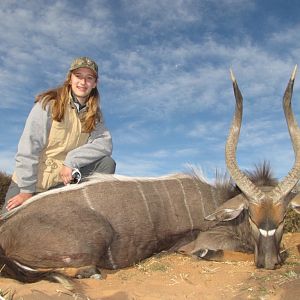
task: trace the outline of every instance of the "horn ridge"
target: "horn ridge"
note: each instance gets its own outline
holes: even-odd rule
[[[294,116],[291,103],[293,91],[294,82],[297,70],[297,65],[295,65],[294,69],[291,76],[284,94],[283,101],[283,107],[288,128],[295,156],[295,160],[294,164],[292,168],[286,177],[281,181],[278,184],[272,191],[272,197],[274,202],[278,202],[285,196],[289,193],[299,180],[300,176],[300,130],[297,122]]]
[[[236,150],[239,137],[242,120],[243,106],[243,98],[238,86],[237,82],[231,69],[230,71],[231,77],[233,84],[234,95],[236,100],[235,111],[231,127],[228,136],[225,147],[225,157],[227,168],[231,176],[236,183],[239,187],[244,193],[251,202],[255,202],[259,203],[266,195],[239,169],[236,158]]]

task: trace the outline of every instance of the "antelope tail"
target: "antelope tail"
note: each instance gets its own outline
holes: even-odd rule
[[[24,283],[33,283],[42,280],[47,280],[53,282],[57,282],[63,284],[66,289],[73,290],[73,281],[68,277],[56,271],[40,271],[28,268],[16,262],[8,257],[5,253],[2,247],[0,245],[0,276],[14,279]]]

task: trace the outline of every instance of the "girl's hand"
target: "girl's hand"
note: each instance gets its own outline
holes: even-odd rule
[[[9,200],[7,205],[6,208],[8,211],[22,204],[27,200],[33,196],[31,193],[19,193],[19,194],[15,196]]]
[[[69,184],[72,180],[73,179],[72,176],[72,168],[66,167],[68,166],[63,166],[60,172],[60,177],[62,178],[63,182],[65,185]]]

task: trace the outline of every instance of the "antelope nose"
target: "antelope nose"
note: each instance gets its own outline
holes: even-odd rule
[[[270,270],[275,270],[276,269],[276,265],[278,264],[266,264],[265,267],[265,269]]]
[[[279,256],[272,256],[274,257],[269,257],[268,259],[268,256],[265,260],[265,264],[264,268],[270,270],[274,270],[279,267],[280,267],[281,263],[281,260]]]
[[[277,268],[278,264],[278,263],[262,262],[258,262],[256,265],[257,268],[264,268],[269,270],[273,270]]]
[[[282,261],[279,255],[273,254],[273,255],[269,253],[266,255],[260,255],[257,257],[256,258],[256,267],[259,268],[264,268],[269,270],[273,270],[279,267],[280,267]]]

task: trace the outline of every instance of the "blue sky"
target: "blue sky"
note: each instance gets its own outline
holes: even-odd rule
[[[117,174],[136,176],[157,176],[186,170],[187,163],[201,167],[206,177],[213,178],[216,168],[225,171],[224,146],[234,109],[234,99],[229,70],[233,69],[244,97],[244,116],[237,158],[241,169],[252,169],[254,164],[267,160],[271,163],[276,177],[284,177],[293,165],[294,157],[282,109],[282,96],[294,65],[300,63],[300,13],[298,1],[293,0],[141,0],[42,1],[0,0],[0,85],[1,95],[0,118],[0,170],[12,173],[14,165],[14,157],[23,126],[37,93],[62,83],[71,61],[78,56],[89,56],[99,63],[101,104],[107,126],[112,133],[114,146],[113,156],[117,163]],[[293,107],[299,120],[300,79],[296,79]]]

